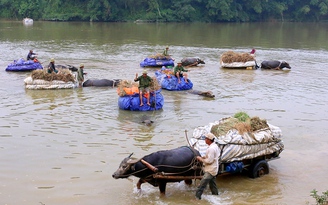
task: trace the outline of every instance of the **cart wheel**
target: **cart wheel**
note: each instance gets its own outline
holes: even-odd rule
[[[191,179],[188,179],[184,180],[184,181],[186,185],[191,185],[192,184],[192,180]]]
[[[254,164],[250,170],[250,174],[249,172],[251,178],[255,178],[260,177],[264,175],[269,173],[269,166],[266,160],[261,160],[255,163]]]

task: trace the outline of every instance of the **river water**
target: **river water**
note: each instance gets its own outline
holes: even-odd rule
[[[55,204],[107,205],[112,204],[263,204],[316,204],[310,193],[314,188],[320,193],[327,190],[328,178],[328,139],[325,135],[328,131],[327,87],[328,77],[327,61],[328,51],[328,23],[261,23],[207,24],[203,23],[181,24],[90,23],[50,22],[36,22],[31,26],[24,26],[21,21],[0,21],[1,72],[0,137],[0,204],[16,205]],[[137,177],[115,180],[111,176],[123,158],[132,153],[138,158],[155,151],[187,145],[185,133],[190,137],[195,128],[234,114],[240,111],[246,112],[251,116],[257,116],[282,129],[285,149],[277,160],[270,161],[270,174],[254,180],[240,174],[217,177],[220,196],[211,196],[209,190],[205,192],[201,201],[193,201],[197,183],[189,187],[183,183],[168,184],[165,197],[160,197],[158,188],[144,183],[140,193],[136,188]],[[91,87],[66,90],[25,90],[23,81],[30,73],[5,72],[5,67],[15,59],[26,57],[28,50],[34,49],[43,65],[47,65],[50,58],[55,58],[56,64],[85,65],[86,78],[99,78],[132,80],[137,72],[142,73],[139,63],[149,55],[162,52],[166,45],[170,46],[170,53],[176,60],[196,56],[205,60],[205,65],[190,69],[189,76],[196,90],[210,90],[217,96],[213,100],[182,91],[174,92],[162,90],[165,102],[162,110],[146,112],[119,111],[117,89]],[[219,56],[226,51],[249,52],[253,47],[257,50],[256,57],[258,64],[264,60],[284,60],[291,64],[291,71],[237,70],[220,68]],[[144,114],[156,121],[149,127],[144,125],[140,120]],[[155,68],[147,68],[150,76],[154,75]]]

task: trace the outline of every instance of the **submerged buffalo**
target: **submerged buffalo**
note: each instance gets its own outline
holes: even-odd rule
[[[147,126],[151,126],[153,122],[154,123],[153,119],[152,121],[151,118],[147,115],[143,115],[141,118],[141,122],[145,124]]]
[[[195,90],[191,89],[193,90],[188,90],[188,93],[194,94],[202,96],[211,98],[215,98],[215,95],[211,92],[213,91],[201,91]]]
[[[89,79],[87,80],[83,83],[83,87],[88,87],[92,86],[99,87],[105,87],[107,86],[112,87],[116,87],[119,83],[122,80],[118,79],[109,80],[107,79]]]
[[[182,65],[186,67],[197,66],[199,64],[205,64],[205,63],[202,59],[194,57],[186,57],[188,58],[183,58],[181,61]]]
[[[141,188],[141,184],[147,182],[156,187],[158,186],[161,194],[165,195],[166,184],[169,182],[179,182],[185,180],[186,183],[191,184],[191,180],[197,178],[201,178],[202,171],[201,170],[201,164],[196,160],[196,156],[200,156],[199,152],[192,148],[187,146],[183,146],[175,149],[169,150],[164,150],[152,153],[143,157],[143,158],[138,160],[130,158],[132,154],[128,157],[123,160],[115,173],[111,176],[116,179],[123,178],[127,178],[132,175],[139,178],[139,180],[136,187],[140,190]]]
[[[272,60],[268,61],[263,61],[261,64],[261,68],[264,69],[271,69],[280,70],[284,68],[287,68],[291,69],[290,65],[286,62],[284,61],[280,61],[282,62],[275,60]]]
[[[75,72],[79,69],[77,67],[69,65],[55,65],[55,68],[59,69],[57,68],[64,69],[68,69],[72,71],[73,72]]]

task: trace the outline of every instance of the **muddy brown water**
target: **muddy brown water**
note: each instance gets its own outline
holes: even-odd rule
[[[327,91],[328,73],[327,64],[328,48],[326,23],[267,23],[233,24],[159,24],[103,23],[35,22],[33,26],[24,26],[21,21],[0,21],[1,72],[0,135],[0,204],[16,205],[57,204],[206,204],[316,204],[309,193],[316,188],[320,193],[328,189],[327,129],[328,113],[327,105],[328,99]],[[182,183],[168,184],[166,197],[160,197],[158,188],[143,184],[141,193],[136,190],[137,178],[115,180],[110,176],[118,167],[121,160],[133,152],[137,158],[156,151],[186,145],[185,129],[190,137],[194,129],[224,117],[230,116],[240,111],[263,118],[282,129],[285,148],[279,159],[269,162],[271,173],[255,180],[239,174],[217,177],[220,196],[211,196],[208,189],[200,202],[193,201],[197,183],[189,187]],[[43,65],[47,65],[50,58],[55,58],[56,64],[85,65],[86,78],[133,79],[136,73],[142,73],[139,63],[147,56],[162,51],[166,45],[170,46],[169,52],[177,60],[187,57],[199,57],[205,60],[205,65],[190,69],[189,77],[197,90],[211,90],[216,97],[212,99],[191,94],[186,91],[174,92],[162,90],[165,102],[162,110],[146,112],[119,111],[117,89],[88,87],[66,90],[25,90],[23,81],[30,73],[5,72],[6,66],[14,60],[26,56],[30,48],[35,51]],[[264,60],[286,60],[293,68],[289,71],[245,70],[220,69],[219,56],[225,51],[249,52],[253,47],[257,49],[256,58],[258,63]],[[155,122],[150,126],[145,126],[140,120],[145,113]],[[156,69],[147,67],[151,76]]]

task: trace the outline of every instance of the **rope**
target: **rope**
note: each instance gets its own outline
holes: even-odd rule
[[[120,176],[124,177],[128,177],[135,174],[143,171],[149,168],[146,167],[145,168],[131,173],[130,174],[120,175]]]
[[[116,80],[112,79],[113,82],[112,87],[113,89],[115,86],[115,81]]]
[[[281,61],[279,65],[276,69],[278,68],[279,70],[282,63]]]
[[[198,156],[197,155],[194,150],[195,149],[192,149],[191,148],[194,148],[192,147],[197,143],[195,143],[192,145],[191,145],[187,135],[187,130],[185,130],[185,136],[187,141],[189,145],[189,150],[190,148],[191,149],[192,152],[194,153],[194,156]],[[198,140],[197,139],[197,141],[198,141]]]
[[[187,134],[187,130],[185,130],[185,136],[188,143],[190,147],[192,147],[188,138]]]
[[[154,98],[155,105],[154,106],[154,112],[156,109],[156,103],[157,105],[156,96],[156,90],[152,91],[154,92],[154,96],[153,94]]]
[[[188,165],[184,166],[179,167],[181,166],[175,166],[165,165],[161,165],[155,166],[156,168],[159,167],[164,167],[162,166],[167,167],[176,168],[180,169],[181,168],[185,168],[190,167],[190,168],[184,171],[172,173],[168,173],[162,172],[161,171],[162,175],[177,175],[185,173],[191,170],[197,170],[194,168],[198,166],[197,165],[200,163],[195,159],[197,158],[193,158],[192,162]]]

